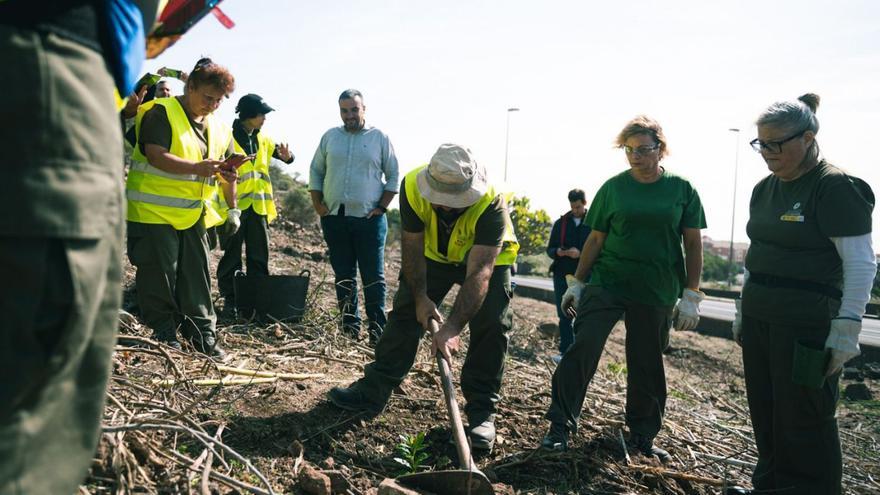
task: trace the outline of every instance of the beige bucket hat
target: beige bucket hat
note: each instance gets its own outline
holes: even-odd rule
[[[477,164],[471,152],[468,148],[455,144],[442,144],[432,157],[428,166],[417,174],[417,184],[420,194],[431,203],[452,208],[466,208],[476,203],[488,190],[487,174],[485,168]]]

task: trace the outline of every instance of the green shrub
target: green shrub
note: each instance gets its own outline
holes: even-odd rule
[[[295,183],[289,191],[276,193],[281,196],[281,203],[283,207],[283,213],[284,217],[292,221],[301,225],[305,225],[312,224],[318,221],[318,216],[312,205],[311,198],[306,186]]]
[[[288,191],[294,189],[299,185],[295,178],[286,173],[281,167],[274,162],[271,162],[269,166],[270,177],[274,191]]]

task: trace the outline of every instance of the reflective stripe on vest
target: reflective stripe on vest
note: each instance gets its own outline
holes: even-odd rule
[[[255,213],[266,217],[270,224],[277,216],[277,211],[273,199],[273,190],[269,170],[269,164],[274,153],[275,145],[271,139],[262,133],[257,133],[258,148],[254,160],[246,162],[238,170],[239,176],[237,188],[238,204],[239,209],[244,210],[251,207]],[[244,154],[243,148],[235,141],[235,148],[236,152]]]
[[[189,229],[202,217],[206,229],[223,222],[218,209],[219,187],[214,177],[205,178],[192,174],[175,174],[163,171],[149,164],[140,150],[140,146],[136,143],[133,154],[134,160],[126,181],[126,193],[128,202],[127,219],[136,222],[152,224],[168,224],[179,230]],[[208,146],[207,158],[202,156],[198,138],[178,100],[174,97],[157,99],[139,106],[135,124],[138,137],[143,115],[155,105],[164,106],[172,134],[170,154],[194,162],[199,162],[206,158],[221,159],[228,148],[231,137],[231,129],[221,123],[212,114],[205,117]]]
[[[450,264],[461,264],[474,243],[476,226],[478,219],[499,194],[490,186],[486,194],[470,207],[456,220],[449,242],[446,255],[441,254],[438,248],[438,219],[435,211],[428,200],[423,197],[419,191],[416,178],[419,172],[428,165],[423,165],[410,172],[406,175],[404,184],[407,200],[425,226],[424,236],[425,256],[435,261]],[[514,233],[512,224],[508,221],[505,226],[502,249],[495,261],[495,266],[511,265],[515,262],[519,245]],[[500,194],[503,207],[507,208],[508,201],[507,194]]]

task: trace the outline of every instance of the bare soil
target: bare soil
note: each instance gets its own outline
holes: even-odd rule
[[[456,465],[442,394],[426,341],[422,344],[417,362],[383,414],[372,418],[339,410],[325,399],[328,389],[355,381],[372,355],[365,342],[350,341],[338,330],[332,278],[320,230],[315,226],[302,227],[282,219],[272,228],[272,273],[296,274],[306,268],[312,275],[305,321],[296,325],[220,320],[219,328],[228,366],[285,373],[321,374],[310,378],[238,385],[197,386],[192,379],[224,377],[216,363],[194,353],[180,353],[151,345],[137,346],[122,337],[114,362],[114,376],[105,416],[105,429],[91,474],[83,490],[96,493],[271,493],[295,493],[307,493],[303,465],[309,464],[336,477],[335,493],[373,493],[382,479],[399,475],[404,467],[394,460],[400,437],[426,432],[429,456],[423,469],[451,469]],[[621,441],[626,384],[625,330],[620,323],[608,341],[598,373],[590,387],[580,429],[566,453],[550,454],[535,450],[549,425],[543,416],[548,407],[556,343],[537,330],[540,325],[556,321],[553,305],[516,296],[513,302],[515,318],[497,426],[499,437],[493,453],[476,458],[500,494],[616,493],[689,494],[719,493],[725,483],[747,485],[756,456],[748,414],[739,348],[730,341],[693,332],[673,332],[665,361],[669,394],[664,427],[656,441],[674,456],[666,467],[631,450],[627,456]],[[878,493],[880,489],[880,401],[842,402],[839,407],[846,493]],[[214,436],[222,425],[221,443],[254,465],[252,469],[225,449],[211,455],[204,441],[185,429]],[[389,303],[396,289],[399,267],[399,250],[388,249],[386,263]],[[151,332],[135,319],[122,318],[122,334],[148,339]],[[876,398],[880,392],[877,380],[864,380]],[[240,481],[238,489],[216,475]],[[133,284],[133,270],[128,266],[126,285]],[[161,387],[158,380],[170,380],[173,384]],[[212,268],[220,257],[215,250]]]

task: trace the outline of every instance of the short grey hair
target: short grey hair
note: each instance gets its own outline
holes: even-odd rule
[[[791,135],[808,131],[818,133],[819,123],[816,114],[820,99],[817,94],[808,93],[795,100],[781,101],[771,104],[756,120],[756,126],[769,126],[782,130]]]
[[[356,97],[360,97],[363,101],[363,96],[361,92],[356,89],[346,89],[341,93],[339,97],[339,101],[347,99],[353,99]]]

